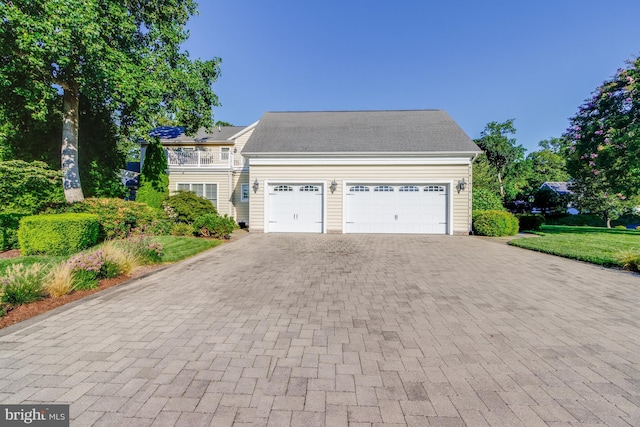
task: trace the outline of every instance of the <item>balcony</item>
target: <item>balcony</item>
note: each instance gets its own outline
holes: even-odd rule
[[[198,150],[181,148],[166,148],[166,153],[168,166],[173,167],[202,168],[239,168],[244,166],[244,159],[241,155],[234,156],[230,151],[210,150],[203,149]]]

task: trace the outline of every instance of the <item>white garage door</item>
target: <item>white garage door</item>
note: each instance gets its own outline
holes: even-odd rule
[[[446,234],[448,230],[447,217],[448,194],[447,190],[448,186],[440,185],[409,184],[405,185],[369,184],[356,184],[347,186],[346,201],[346,233],[399,233],[422,234]]]
[[[269,186],[269,205],[268,232],[298,232],[321,233],[323,230],[323,197],[322,186],[318,185],[304,184],[273,184]]]

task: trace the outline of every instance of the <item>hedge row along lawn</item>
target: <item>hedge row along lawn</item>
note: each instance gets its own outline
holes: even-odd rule
[[[583,261],[610,267],[624,267],[620,259],[622,254],[631,252],[640,253],[640,231],[633,230],[611,229],[596,227],[570,226],[559,226],[543,225],[540,230],[534,233],[541,237],[535,238],[522,238],[509,241],[510,245]]]

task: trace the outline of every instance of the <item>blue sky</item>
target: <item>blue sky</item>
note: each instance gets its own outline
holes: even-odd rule
[[[215,119],[248,126],[267,111],[418,109],[445,109],[472,138],[478,138],[486,123],[515,118],[516,140],[530,151],[535,150],[540,140],[561,135],[585,98],[628,60],[640,54],[640,4],[639,0],[597,1],[592,0],[484,1],[429,1],[327,0],[321,1],[263,0],[200,1],[199,14],[188,23],[191,37],[185,46],[193,58],[222,58],[222,73],[214,88],[223,105],[214,109]]]

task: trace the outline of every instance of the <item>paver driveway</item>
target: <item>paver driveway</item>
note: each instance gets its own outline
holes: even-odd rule
[[[366,235],[257,235],[249,236],[94,299],[90,299],[32,325],[0,331],[0,398],[4,403],[45,402],[71,402],[72,425],[271,425],[275,426],[454,425],[640,425],[640,276],[531,252],[475,237]]]

